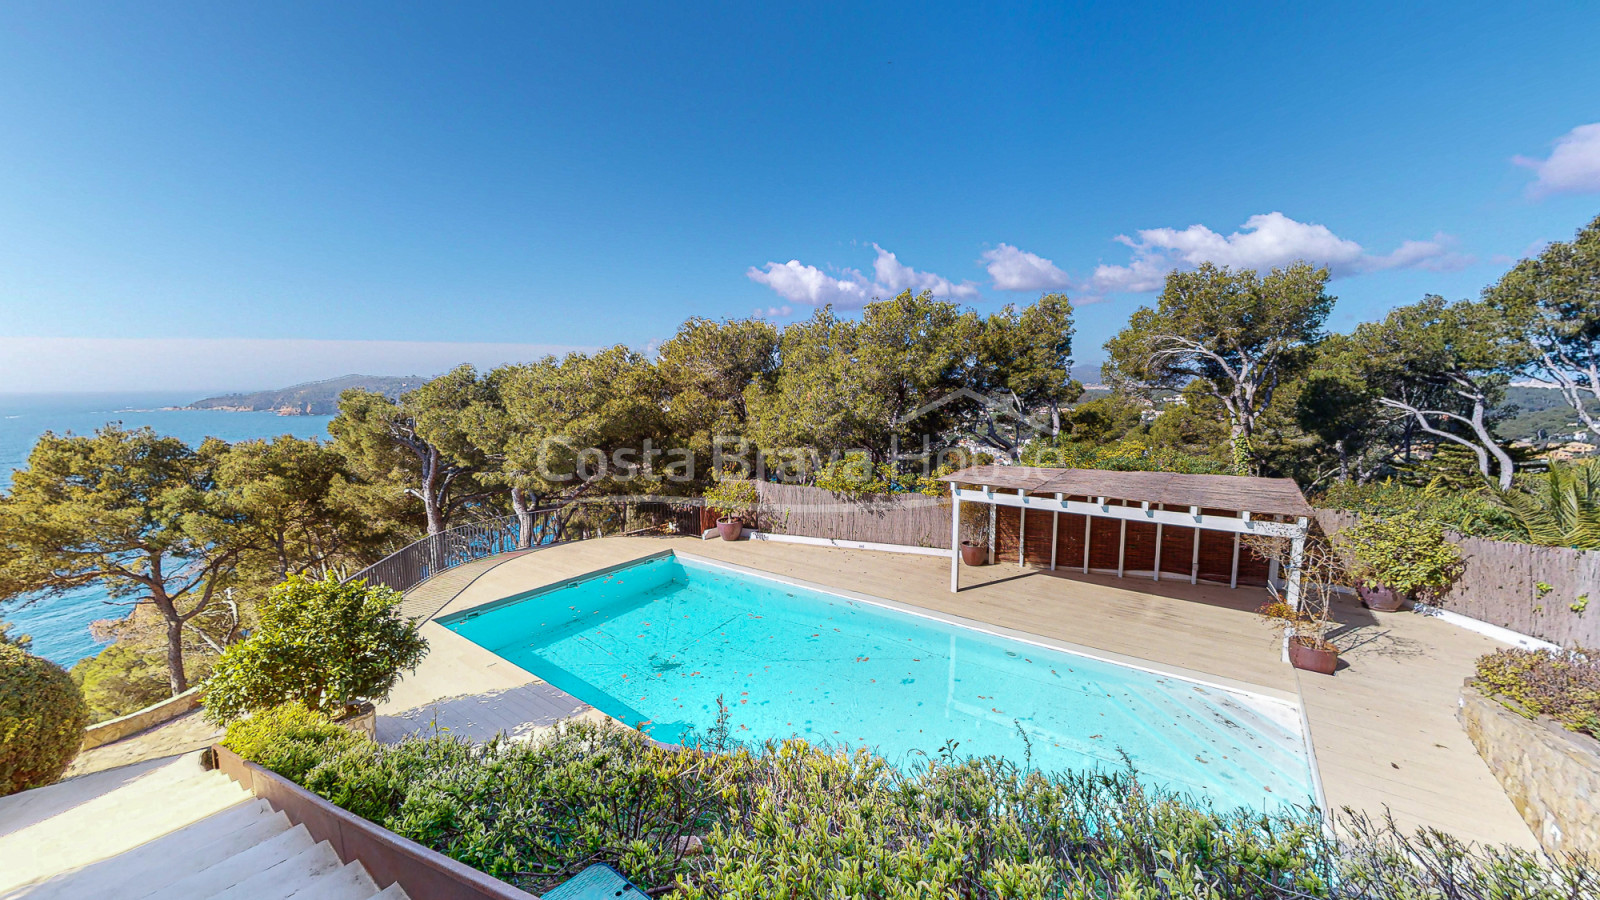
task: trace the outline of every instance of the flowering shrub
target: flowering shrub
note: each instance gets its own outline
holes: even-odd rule
[[[1477,683],[1487,692],[1513,702],[1530,716],[1549,716],[1569,729],[1600,738],[1600,653],[1583,650],[1528,650],[1509,648],[1481,657],[1476,664]]]

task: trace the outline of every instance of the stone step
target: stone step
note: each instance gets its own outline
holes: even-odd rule
[[[297,825],[285,831],[188,876],[144,895],[155,900],[204,900],[275,866],[313,847],[314,843],[303,825]]]
[[[368,900],[378,893],[377,886],[360,862],[352,862],[335,871],[319,877],[309,886],[292,895],[294,900]]]
[[[251,801],[253,797],[221,773],[184,772],[177,778],[156,776],[168,773],[163,769],[0,839],[0,893],[68,871],[117,856],[216,813]]]
[[[15,815],[21,820],[0,831],[0,900],[71,900],[84,897],[112,897],[129,900],[410,900],[398,884],[381,891],[359,860],[342,861],[327,841],[316,842],[303,825],[294,825],[265,800],[255,798],[222,773],[204,770],[196,753],[153,767],[131,767],[122,774],[96,773],[75,784],[66,781],[14,802],[0,804],[0,826]]]
[[[324,841],[301,851],[296,855],[263,869],[211,895],[210,900],[284,900],[312,886],[319,877],[336,871],[344,865],[328,842]]]
[[[256,800],[208,817],[116,856],[50,878],[22,894],[30,900],[67,900],[88,896],[114,896],[136,898],[201,870],[290,828],[286,815],[273,811],[265,800]]]

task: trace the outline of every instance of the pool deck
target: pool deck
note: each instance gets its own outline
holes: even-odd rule
[[[1469,840],[1536,848],[1533,836],[1454,718],[1460,685],[1478,656],[1503,646],[1488,638],[1415,613],[1373,613],[1350,601],[1336,609],[1342,668],[1332,677],[1299,672],[1282,660],[1281,645],[1253,612],[1266,597],[1259,589],[1023,569],[1011,564],[962,569],[962,592],[950,594],[948,558],[762,541],[721,542],[681,537],[619,537],[580,542],[479,561],[450,571],[408,593],[407,607],[446,615],[668,549],[1122,656],[1280,698],[1298,699],[1305,713],[1326,798],[1332,808],[1350,807],[1380,816],[1387,807],[1401,826],[1432,826]],[[600,718],[598,712],[430,620],[422,628],[433,649],[416,672],[405,677],[379,711],[380,740],[437,728],[482,739],[498,732],[529,736],[571,717]]]

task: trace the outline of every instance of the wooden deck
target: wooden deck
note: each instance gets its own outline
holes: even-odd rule
[[[646,555],[671,549],[915,606],[1195,673],[1302,702],[1328,804],[1381,814],[1386,807],[1403,826],[1429,825],[1470,840],[1535,847],[1531,834],[1454,719],[1458,687],[1477,657],[1500,646],[1487,638],[1414,613],[1374,614],[1352,604],[1338,609],[1343,666],[1333,678],[1298,672],[1282,661],[1281,645],[1254,613],[1266,595],[1251,589],[1020,569],[1013,564],[962,570],[963,591],[950,594],[947,558],[837,549],[789,543],[707,541],[679,538],[608,538],[548,548],[485,566],[446,585],[423,585],[429,606],[448,614]],[[499,730],[525,733],[550,724],[557,713],[595,714],[580,704],[566,706],[540,695],[532,708],[519,696],[543,688],[533,676],[431,622],[423,627],[435,650],[380,709],[380,735],[415,730],[405,724],[425,720],[477,734]],[[453,726],[448,719],[470,709],[472,721]]]

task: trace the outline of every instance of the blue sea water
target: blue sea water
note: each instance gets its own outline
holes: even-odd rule
[[[171,409],[199,398],[203,393],[119,393],[115,394],[0,394],[0,490],[10,489],[13,470],[22,467],[37,438],[45,432],[88,434],[112,421],[129,428],[146,426],[194,444],[213,436],[230,442],[288,434],[300,437],[325,436],[330,416],[279,416],[274,413]],[[101,646],[89,633],[89,622],[121,616],[125,609],[108,604],[105,590],[86,588],[62,597],[28,603],[11,602],[0,604],[0,619],[14,624],[13,631],[32,635],[34,652],[66,667],[98,652]]]
[[[834,746],[871,747],[897,765],[915,766],[953,740],[957,756],[996,755],[1045,770],[1122,770],[1126,753],[1143,780],[1223,806],[1270,810],[1313,803],[1313,784],[1297,712],[1289,704],[988,633],[683,557],[670,556],[569,582],[441,620],[443,625],[593,706],[668,743],[709,730],[725,703],[733,736],[746,743],[796,736]]]

